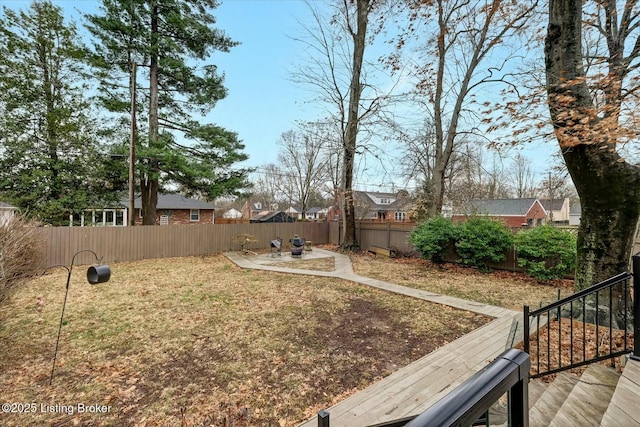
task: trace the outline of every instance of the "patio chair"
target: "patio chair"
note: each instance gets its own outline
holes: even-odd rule
[[[273,257],[277,254],[279,256],[281,256],[282,243],[282,239],[278,237],[276,237],[276,238],[270,241],[269,242],[270,252],[270,256]]]

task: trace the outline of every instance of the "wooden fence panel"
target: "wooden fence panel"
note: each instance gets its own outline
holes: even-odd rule
[[[43,266],[58,265],[68,265],[75,253],[82,250],[92,250],[106,262],[117,262],[170,257],[195,256],[214,254],[240,249],[240,245],[233,241],[234,236],[244,233],[253,235],[257,241],[249,249],[267,249],[269,241],[276,237],[281,237],[287,243],[295,233],[317,244],[329,244],[329,223],[301,222],[299,223],[243,224],[213,224],[191,225],[116,227],[45,227],[40,230],[43,238],[48,246],[46,259],[43,260]],[[94,262],[94,256],[88,252],[76,255],[75,264],[89,264]]]
[[[408,241],[410,233],[415,229],[416,223],[372,223],[362,222],[356,225],[357,238],[361,248],[366,251],[371,246],[376,246],[384,248],[391,248],[403,253],[410,253],[415,252],[415,248]]]
[[[256,237],[256,243],[248,246],[247,249],[258,250],[268,249],[269,241],[277,237],[283,238],[285,251],[289,246],[289,240],[295,233],[317,244],[338,244],[343,231],[341,222],[297,222],[295,223],[250,223],[117,227],[44,227],[40,229],[43,238],[47,243],[46,257],[42,262],[42,267],[54,265],[68,265],[76,252],[86,249],[94,251],[107,263],[159,258],[208,255],[241,250],[240,245],[232,240],[234,236],[245,233]],[[407,240],[416,223],[369,223],[363,222],[356,225],[356,236],[362,249],[367,250],[371,245],[395,249],[401,253],[408,254],[417,252]],[[491,266],[494,268],[520,272],[515,254],[512,249],[504,262]],[[76,257],[75,264],[92,264],[95,260],[91,253],[81,253]],[[460,257],[452,252],[446,260],[454,262]],[[640,239],[636,244],[634,253],[640,250]]]

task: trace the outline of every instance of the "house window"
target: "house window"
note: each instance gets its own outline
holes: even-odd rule
[[[168,225],[169,221],[169,216],[167,215],[161,215],[160,218],[160,225]]]
[[[386,198],[381,198],[380,200],[380,204],[389,204],[391,203],[390,199]]]
[[[394,220],[400,222],[405,221],[406,219],[406,212],[395,212],[394,215]]]
[[[102,209],[94,210],[90,209],[83,212],[80,218],[80,226],[122,226],[126,225],[125,213],[125,209]]]
[[[191,209],[190,212],[190,221],[193,222],[199,222],[200,220],[200,214],[199,209]]]
[[[112,210],[106,210],[102,212],[104,212],[102,226],[108,225],[115,225],[115,212]]]

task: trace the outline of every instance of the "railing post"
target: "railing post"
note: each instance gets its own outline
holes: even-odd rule
[[[509,399],[508,424],[511,427],[529,427],[528,387],[529,377],[529,371],[530,366],[528,362],[521,373],[522,379],[509,390],[508,399]]]
[[[529,306],[524,304],[523,313],[523,335],[524,333],[523,342],[523,351],[528,354],[529,354],[530,347],[529,336],[530,338],[529,316]]]
[[[330,416],[329,412],[325,410],[322,410],[318,412],[317,417],[318,423],[318,427],[330,427]]]
[[[633,276],[633,311],[634,333],[634,346],[631,358],[637,361],[640,361],[640,346],[638,342],[640,338],[640,253],[636,253],[632,258]]]

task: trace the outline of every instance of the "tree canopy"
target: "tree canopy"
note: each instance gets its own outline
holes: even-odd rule
[[[33,2],[28,10],[17,12],[3,7],[4,18],[0,20],[0,193],[3,198],[19,207],[29,215],[49,224],[64,224],[72,213],[77,212],[102,199],[107,199],[115,183],[107,179],[101,158],[99,126],[94,112],[85,96],[88,86],[85,79],[84,52],[74,24],[65,22],[61,9],[50,2]]]
[[[197,195],[209,199],[238,192],[249,186],[247,179],[248,169],[231,169],[231,165],[247,159],[243,144],[237,139],[237,134],[210,123],[203,123],[196,119],[211,110],[219,100],[226,96],[222,75],[217,74],[217,67],[208,62],[213,51],[228,52],[236,43],[213,26],[216,21],[211,12],[218,4],[213,0],[104,0],[100,15],[86,15],[89,30],[94,38],[93,65],[99,70],[102,105],[114,113],[129,114],[130,93],[138,93],[142,101],[136,104],[148,117],[147,127],[139,129],[136,141],[137,157],[147,160],[136,165],[139,175],[143,220],[143,224],[155,224],[157,195],[161,186],[174,185],[187,195]],[[132,67],[134,63],[143,71],[142,79],[146,85],[145,90],[134,86]]]

